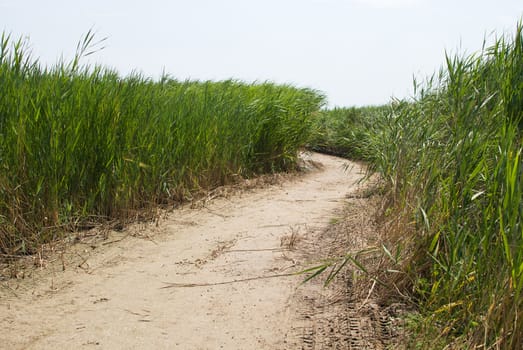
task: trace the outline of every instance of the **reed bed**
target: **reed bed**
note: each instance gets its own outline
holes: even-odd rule
[[[318,91],[268,83],[245,83],[233,80],[216,82],[206,81],[178,81],[166,75],[156,81],[138,74],[123,77],[113,70],[97,65],[93,66],[81,65],[82,56],[90,54],[95,41],[90,31],[79,44],[76,56],[72,62],[60,62],[50,67],[43,67],[31,55],[26,42],[3,33],[0,44],[0,255],[30,254],[40,244],[54,239],[65,230],[76,229],[95,221],[129,218],[133,213],[162,204],[188,199],[195,193],[218,186],[238,177],[246,177],[258,173],[287,170],[295,166],[299,149],[306,143],[310,132],[311,116],[323,105],[324,97]]]
[[[438,74],[419,85],[415,100],[392,103],[393,112],[382,121],[382,130],[376,140],[376,156],[371,166],[383,175],[389,190],[388,217],[395,217],[395,242],[404,248],[403,271],[407,273],[401,278],[421,307],[426,329],[434,330],[426,346],[437,348],[439,344],[448,348],[523,349],[523,169],[522,158],[523,96],[523,45],[522,28],[519,24],[514,37],[503,36],[477,54],[466,56],[447,56],[445,65]]]
[[[316,151],[335,155],[353,159],[370,161],[374,156],[373,146],[375,143],[372,138],[379,133],[381,127],[380,123],[383,119],[383,116],[389,112],[390,108],[387,106],[368,106],[366,107],[356,107],[336,108],[329,110],[322,110],[313,120],[313,133],[309,143],[309,148]]]
[[[386,113],[370,113],[365,108],[325,111],[319,129],[325,131],[315,138],[314,146],[369,160],[369,171],[380,173],[384,184],[385,247],[383,255],[390,263],[389,269],[379,276],[380,281],[389,285],[388,290],[399,290],[419,307],[420,315],[408,320],[412,337],[405,345],[407,349],[523,349],[523,143],[523,28],[519,23],[515,35],[497,37],[492,44],[485,44],[481,51],[472,55],[447,55],[445,64],[440,71],[422,83],[415,83],[416,93],[413,99],[392,101]]]

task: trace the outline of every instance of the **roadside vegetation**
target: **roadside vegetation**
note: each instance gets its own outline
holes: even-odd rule
[[[189,199],[199,191],[212,188],[237,178],[259,173],[286,170],[295,166],[299,149],[309,137],[311,116],[323,106],[324,96],[313,90],[269,83],[248,84],[232,80],[219,82],[201,81],[181,81],[165,76],[157,81],[135,74],[123,77],[113,70],[99,66],[82,65],[80,61],[99,47],[90,31],[78,45],[76,57],[70,62],[59,62],[51,67],[44,67],[32,57],[27,42],[2,34],[0,45],[0,255],[7,258],[32,253],[38,245],[55,239],[65,230],[89,227],[92,223],[113,219],[124,220],[157,205]]]
[[[313,133],[308,145],[311,150],[358,160],[368,160],[373,157],[374,153],[371,149],[375,143],[372,138],[376,135],[380,127],[380,123],[389,110],[389,106],[370,106],[366,107],[356,107],[336,108],[329,110],[324,110],[313,119]]]
[[[421,349],[519,349],[523,348],[523,170],[522,155],[523,115],[523,29],[519,24],[515,35],[499,37],[476,54],[465,56],[447,56],[445,64],[438,73],[418,86],[414,99],[392,102],[387,113],[369,113],[369,108],[338,110],[324,113],[325,123],[337,127],[328,133],[327,144],[318,141],[313,147],[340,150],[340,154],[369,160],[369,169],[382,175],[384,194],[385,237],[384,256],[390,261],[388,270],[379,277],[382,282],[395,287],[418,305],[420,316],[409,321],[412,337],[405,347]]]

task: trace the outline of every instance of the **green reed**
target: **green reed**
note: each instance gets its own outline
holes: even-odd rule
[[[389,106],[369,106],[365,107],[334,108],[330,110],[323,110],[313,120],[313,133],[309,142],[309,148],[317,151],[345,157],[353,159],[370,160],[374,157],[373,142],[372,138],[381,131],[381,124],[383,117],[389,110]]]
[[[371,165],[374,170],[381,172],[389,187],[388,215],[397,214],[394,236],[395,243],[406,245],[404,260],[407,279],[426,319],[438,329],[445,343],[452,343],[453,348],[492,348],[515,349],[523,347],[523,205],[522,127],[523,118],[523,51],[522,28],[519,24],[515,36],[500,38],[477,54],[466,57],[448,55],[446,64],[439,73],[419,87],[415,100],[392,103],[393,112],[384,117],[379,137],[374,138],[376,153]]]
[[[523,31],[520,23],[513,37],[502,36],[476,54],[468,56],[446,56],[446,62],[439,72],[421,84],[415,83],[416,91],[414,99],[392,101],[390,107],[337,109],[323,112],[315,121],[316,134],[312,139],[312,148],[368,161],[369,171],[381,173],[385,188],[384,215],[386,222],[384,257],[395,251],[394,266],[379,276],[380,281],[395,285],[404,297],[407,293],[419,307],[421,318],[414,325],[412,339],[404,345],[408,348],[499,349],[523,349],[523,154]]]
[[[38,244],[54,239],[62,228],[73,229],[87,225],[94,220],[127,219],[137,212],[159,204],[188,199],[197,192],[223,184],[239,176],[250,176],[256,173],[285,170],[294,167],[299,150],[309,137],[311,117],[323,104],[324,97],[316,91],[269,83],[248,84],[233,80],[217,82],[203,81],[179,81],[166,76],[157,81],[135,74],[124,77],[102,66],[81,66],[80,61],[93,47],[93,36],[90,31],[79,45],[75,59],[71,63],[60,62],[51,67],[43,67],[32,57],[24,40],[13,41],[6,33],[2,35],[0,46],[0,254],[30,254]]]

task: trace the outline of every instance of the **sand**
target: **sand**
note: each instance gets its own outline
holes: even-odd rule
[[[136,225],[121,232],[112,232],[99,244],[80,243],[70,250],[67,261],[50,263],[23,279],[4,281],[0,289],[0,327],[3,333],[0,348],[11,349],[288,349],[314,348],[311,340],[304,336],[306,308],[310,307],[304,299],[301,284],[305,276],[293,274],[313,265],[322,255],[306,256],[299,242],[321,246],[321,235],[346,204],[348,195],[355,191],[364,173],[360,165],[334,157],[312,153],[306,156],[322,166],[313,168],[275,184],[212,199],[200,205],[183,207],[172,211],[156,225]]]

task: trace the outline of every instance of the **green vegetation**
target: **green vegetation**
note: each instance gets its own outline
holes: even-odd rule
[[[414,319],[416,333],[408,347],[423,349],[448,347],[462,349],[523,349],[523,165],[522,161],[523,111],[523,29],[519,24],[515,36],[500,38],[477,54],[465,57],[447,56],[446,64],[439,73],[417,87],[415,100],[392,102],[389,113],[344,126],[335,131],[349,140],[353,151],[346,153],[360,157],[359,151],[370,144],[369,155],[365,155],[371,170],[381,173],[387,192],[385,213],[389,222],[387,232],[390,245],[385,254],[392,258],[391,251],[398,252],[401,258],[388,275],[389,281],[410,295],[420,306],[421,319]],[[347,120],[358,113],[353,109],[347,112]],[[371,127],[355,138],[371,122]]]
[[[420,307],[421,318],[412,318],[417,330],[411,347],[451,343],[452,348],[523,349],[523,142],[523,29],[519,24],[514,37],[502,37],[472,56],[447,56],[446,65],[417,89],[414,100],[394,101],[390,106],[337,109],[316,114],[324,100],[316,91],[272,84],[247,84],[235,81],[211,82],[177,81],[166,76],[156,82],[136,74],[124,78],[106,68],[81,66],[78,60],[92,48],[92,34],[86,35],[73,62],[44,68],[31,58],[24,43],[3,35],[0,44],[0,255],[31,253],[38,244],[54,239],[60,228],[75,228],[95,219],[126,218],[134,212],[159,204],[190,198],[196,192],[222,184],[234,177],[287,169],[295,165],[298,149],[308,141],[312,149],[369,161],[369,169],[382,175],[386,196],[385,216],[389,219],[387,252],[396,265],[384,279],[412,297]]]
[[[64,228],[77,228],[92,221],[113,218],[125,219],[137,211],[162,203],[190,198],[195,192],[222,184],[234,177],[288,169],[295,165],[298,150],[309,137],[311,115],[322,106],[324,97],[316,91],[266,83],[248,84],[230,80],[219,82],[177,81],[166,76],[156,82],[136,74],[122,78],[114,71],[98,66],[80,66],[80,60],[97,46],[89,32],[78,46],[77,55],[71,63],[61,62],[52,67],[42,67],[30,55],[25,42],[12,40],[4,33],[0,43],[0,255],[30,254],[38,244],[52,240]]]
[[[330,110],[323,110],[313,121],[313,126],[314,132],[310,141],[310,149],[320,152],[341,156],[353,159],[365,160],[369,160],[373,158],[375,153],[372,148],[375,142],[372,138],[378,134],[379,125],[385,114],[389,112],[388,106],[370,106],[358,108],[354,107],[348,108],[337,108]]]

